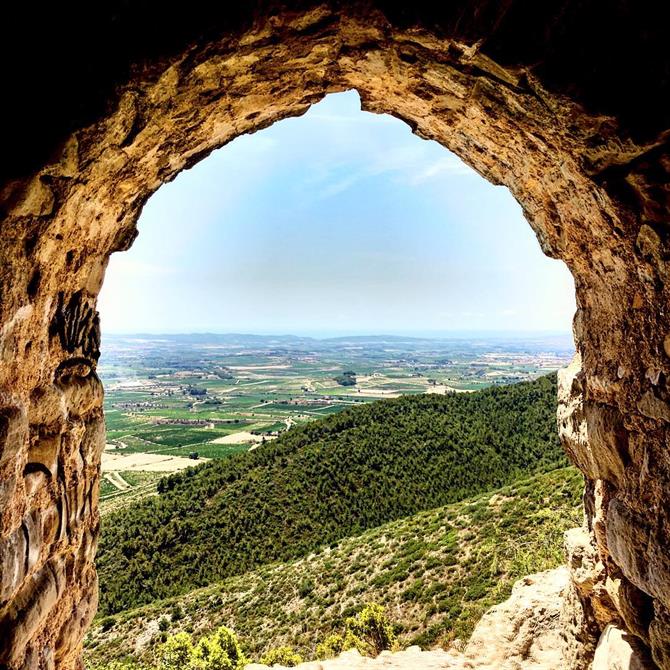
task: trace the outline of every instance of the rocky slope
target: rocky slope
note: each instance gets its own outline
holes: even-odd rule
[[[444,507],[426,511],[384,525],[320,550],[293,562],[273,564],[182,596],[96,620],[86,640],[85,655],[90,662],[103,663],[126,657],[149,660],[157,644],[167,635],[189,630],[196,639],[224,624],[237,632],[246,655],[257,660],[273,647],[288,646],[305,658],[315,658],[316,645],[341,629],[343,620],[371,601],[383,606],[397,630],[401,646],[419,645],[424,649],[449,645],[457,639],[467,640],[484,611],[508,597],[515,580],[528,573],[552,568],[563,562],[563,532],[580,521],[582,476],[572,468],[566,468],[516,481],[513,485]]]
[[[568,568],[560,568],[528,576],[516,583],[509,599],[488,611],[477,625],[464,651],[460,652],[455,649],[424,651],[415,646],[399,652],[385,651],[375,658],[362,657],[356,650],[350,650],[333,659],[298,664],[297,670],[565,670],[566,645],[573,644],[564,634],[564,616],[569,616],[570,606],[567,595],[571,587]],[[610,624],[604,631],[597,648],[592,670],[651,670],[655,667],[646,651],[635,638],[618,627]],[[245,670],[268,670],[268,666],[250,663]]]
[[[500,605],[489,610],[477,626],[464,652],[439,650],[423,651],[417,646],[398,652],[383,652],[376,658],[362,657],[356,650],[350,650],[333,659],[300,664],[296,667],[302,670],[375,670],[385,668],[397,670],[564,670],[560,619],[564,593],[568,586],[569,579],[567,569],[563,567],[526,577],[515,584],[510,598]],[[252,664],[245,670],[267,670],[268,666]]]

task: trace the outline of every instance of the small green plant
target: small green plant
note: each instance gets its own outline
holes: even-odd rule
[[[385,614],[384,609],[381,605],[375,604],[368,604],[363,609],[356,617],[351,617],[346,620],[346,627],[351,634],[365,642],[369,647],[372,655],[376,656],[384,650],[393,648],[396,638],[394,631]]]
[[[154,666],[155,670],[242,670],[248,661],[243,654],[235,633],[226,627],[221,627],[209,636],[204,636],[194,645],[191,636],[184,631],[168,638],[166,642],[159,647],[156,654]]]
[[[163,631],[168,631],[170,627],[170,622],[166,616],[162,616],[159,620],[158,625],[159,630],[165,632]]]
[[[329,636],[321,643],[317,644],[316,649],[316,656],[319,660],[323,660],[334,657],[345,651],[352,649],[356,649],[362,654],[366,652],[366,644],[349,630],[346,630],[344,636],[339,634],[333,634]]]
[[[300,655],[295,652],[289,647],[285,646],[281,646],[270,650],[263,655],[261,659],[261,663],[269,666],[276,665],[282,665],[288,667],[293,667],[301,663],[303,659]]]
[[[191,637],[188,633],[182,632],[168,638],[158,649],[156,656],[158,670],[182,670],[189,668],[194,649]]]
[[[103,632],[110,630],[116,623],[116,618],[112,616],[107,616],[102,619],[100,623],[101,628]]]

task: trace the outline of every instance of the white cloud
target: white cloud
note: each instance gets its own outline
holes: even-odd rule
[[[458,176],[478,176],[472,169],[459,159],[451,154],[432,163],[421,170],[410,179],[410,184],[416,186],[441,175]]]

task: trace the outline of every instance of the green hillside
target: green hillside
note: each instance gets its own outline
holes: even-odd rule
[[[292,430],[271,444],[173,475],[158,484],[161,494],[104,518],[97,563],[100,575],[101,612],[110,613],[192,590],[267,563],[298,558],[318,548],[386,522],[449,503],[510,483],[516,478],[566,464],[556,434],[556,379],[554,375],[531,382],[483,390],[472,394],[407,396],[355,408]]]
[[[418,644],[425,648],[459,639],[465,641],[485,608],[506,599],[516,578],[562,564],[562,532],[581,523],[582,476],[572,467],[522,479],[505,488],[388,523],[289,563],[271,564],[178,597],[105,618],[99,618],[86,639],[86,655],[94,668],[97,663],[130,657],[150,661],[154,647],[168,635],[188,630],[196,639],[224,624],[236,630],[247,656],[256,660],[273,647],[288,645],[307,659],[314,658],[317,644],[342,627],[345,618],[357,612],[367,601],[382,604],[395,626],[401,645]]]

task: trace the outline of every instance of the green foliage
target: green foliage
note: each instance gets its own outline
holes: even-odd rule
[[[194,649],[191,637],[188,633],[182,632],[168,638],[167,641],[158,648],[157,657],[157,670],[184,670],[189,668],[191,661],[193,657]]]
[[[116,623],[116,618],[112,616],[107,616],[102,619],[100,623],[101,626],[104,631],[110,630]]]
[[[181,632],[169,637],[157,650],[150,666],[151,670],[242,670],[248,661],[243,654],[236,636],[231,630],[225,627],[221,627],[209,636],[203,636],[195,645],[189,633]]]
[[[315,653],[318,660],[323,660],[334,657],[345,651],[351,649],[357,649],[361,654],[365,654],[367,651],[366,643],[351,632],[348,628],[343,635],[335,633],[330,635],[322,642],[317,644]]]
[[[348,649],[356,648],[363,655],[376,656],[384,650],[393,648],[396,642],[396,636],[390,623],[387,618],[383,607],[377,604],[367,604],[355,617],[348,617],[345,622],[345,629],[343,634],[332,634],[316,646],[316,657],[321,660],[333,657]]]
[[[342,635],[338,634],[331,634],[323,641],[317,644],[316,649],[316,659],[323,660],[334,657],[341,653],[344,649],[344,639]]]
[[[272,562],[290,560],[392,520],[447,504],[509,483],[520,476],[557,467],[566,462],[555,432],[556,380],[554,375],[534,381],[467,394],[406,396],[356,407],[289,431],[263,448],[192,468],[162,480],[161,494],[105,517],[97,562],[100,575],[101,611],[107,614],[185,592]],[[400,577],[403,563],[393,567]]]
[[[210,644],[219,649],[230,659],[231,667],[235,669],[243,668],[249,661],[245,658],[238,640],[234,632],[226,627],[222,626],[217,629],[213,635],[209,637]]]
[[[356,375],[355,371],[348,370],[350,371],[345,371],[340,375],[334,377],[334,381],[336,381],[339,385],[344,386],[355,386],[357,382]]]
[[[362,640],[370,651],[372,656],[376,656],[384,650],[392,648],[396,640],[395,634],[385,614],[383,607],[377,604],[367,604],[357,616],[347,618],[346,623],[347,632],[357,639]]]
[[[269,650],[261,659],[261,663],[269,666],[276,665],[280,665],[288,667],[293,667],[303,662],[302,657],[287,646],[282,646]]]
[[[99,663],[87,663],[87,670],[149,670],[143,664],[139,664],[131,660],[125,660],[121,661],[115,660]]]
[[[465,641],[484,610],[508,597],[513,581],[525,575],[553,568],[563,563],[561,550],[564,530],[581,523],[583,478],[574,468],[565,468],[519,480],[504,488],[393,521],[344,540],[304,558],[290,562],[268,565],[174,599],[117,615],[117,623],[110,633],[95,624],[86,642],[86,656],[91,661],[123,658],[135,652],[137,636],[143,635],[148,623],[170,613],[178,601],[185,616],[174,628],[211,632],[223,621],[244,633],[245,647],[253,658],[260,658],[270,647],[288,644],[305,658],[313,658],[317,645],[319,655],[326,656],[355,645],[362,654],[369,653],[362,640],[344,642],[343,620],[358,613],[361,602],[378,602],[392,615],[400,646],[417,644],[425,648],[448,643],[457,638]],[[288,617],[283,603],[292,603]],[[145,660],[150,660],[150,649],[145,649]]]

